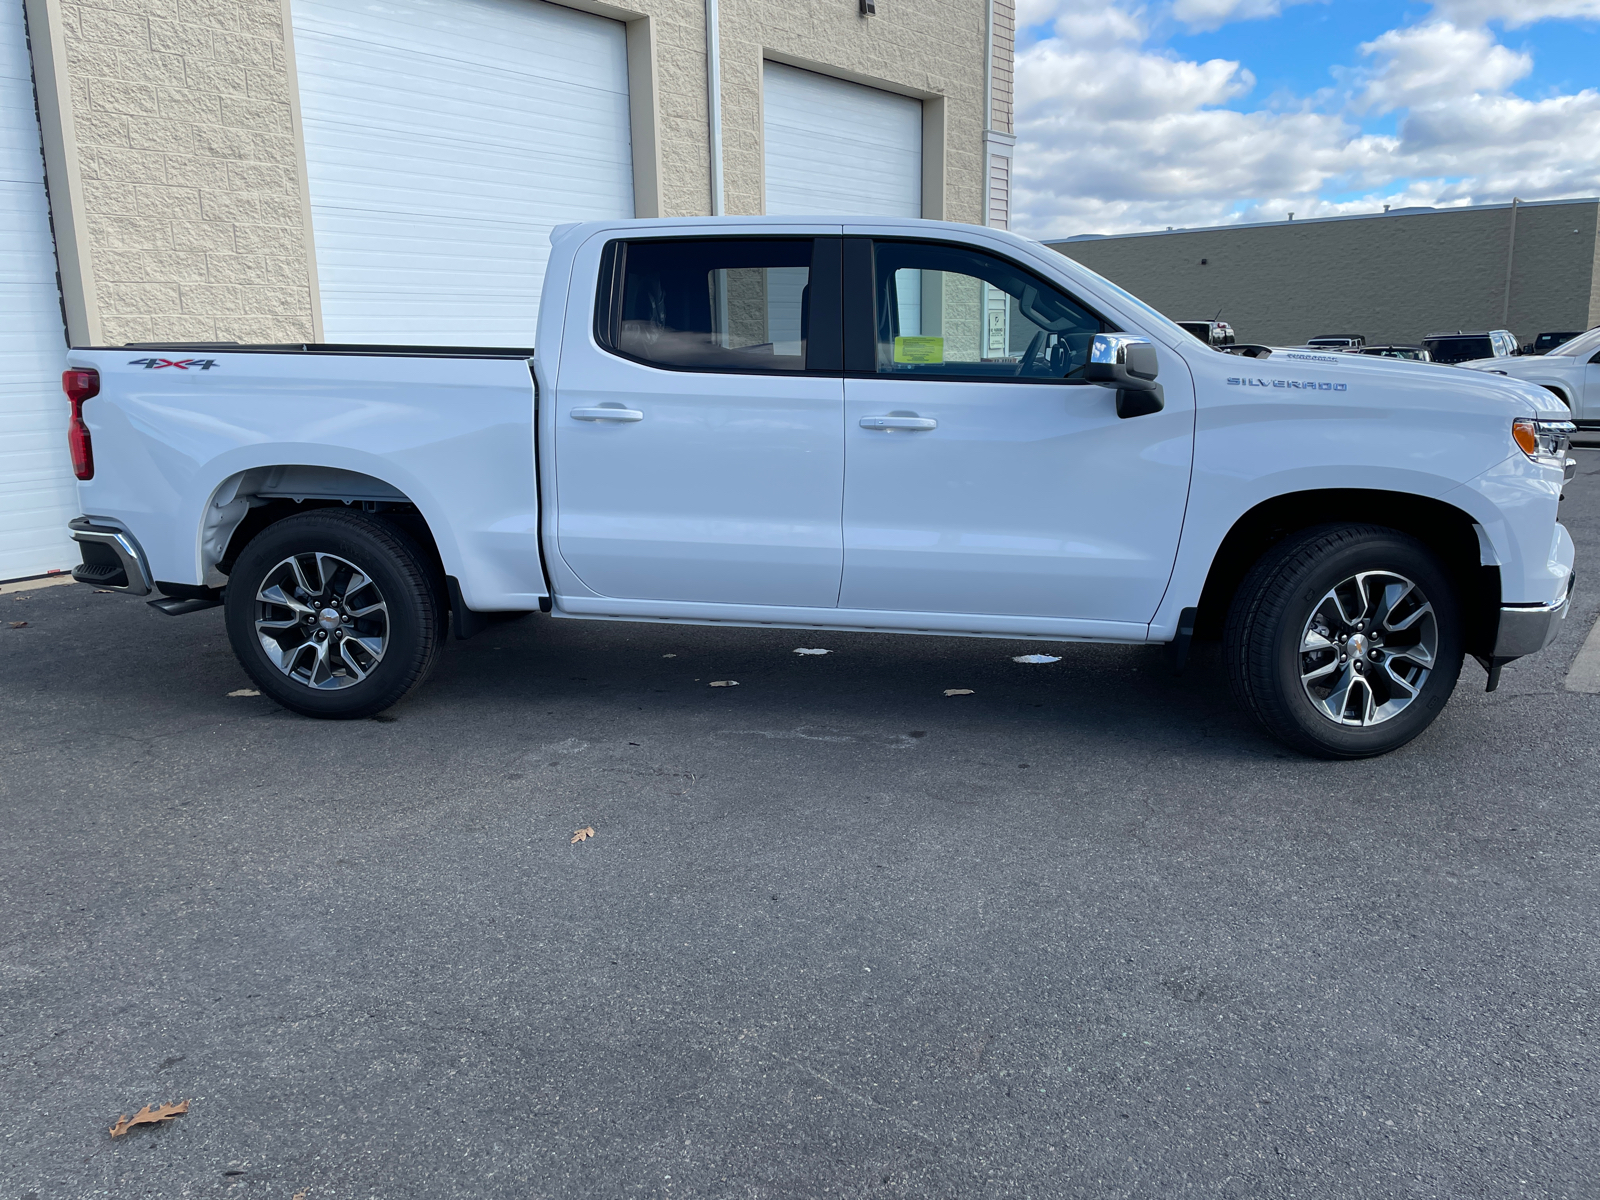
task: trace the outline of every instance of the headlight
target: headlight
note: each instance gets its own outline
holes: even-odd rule
[[[1529,458],[1544,465],[1565,467],[1571,435],[1577,428],[1571,421],[1518,418],[1513,423],[1513,440]]]

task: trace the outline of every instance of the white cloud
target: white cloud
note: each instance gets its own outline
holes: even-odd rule
[[[1501,46],[1486,32],[1437,20],[1387,33],[1362,48],[1368,63],[1344,73],[1345,87],[1330,103],[1349,107],[1330,112],[1307,101],[1296,107],[1239,111],[1256,83],[1248,69],[1230,60],[1191,61],[1144,46],[1145,10],[1121,8],[1108,0],[1032,0],[1059,35],[1022,50],[1017,62],[1018,146],[1013,204],[1016,228],[1033,236],[1052,237],[1267,220],[1378,211],[1382,205],[1446,205],[1595,194],[1600,191],[1600,95],[1595,89],[1530,102],[1507,91],[1533,66],[1528,57]],[[1403,114],[1396,135],[1363,133],[1354,116],[1393,111]],[[1090,43],[1061,34],[1076,23],[1106,29],[1137,27],[1137,34]]]
[[[1481,24],[1498,20],[1508,28],[1518,28],[1549,19],[1600,20],[1600,0],[1435,0],[1433,7],[1436,13],[1457,24]]]
[[[1465,98],[1477,94],[1501,92],[1533,70],[1532,56],[1500,46],[1485,28],[1462,29],[1448,22],[1433,21],[1426,24],[1389,31],[1360,47],[1363,54],[1378,61],[1377,69],[1366,74],[1366,84],[1353,103],[1358,111],[1386,112]]]
[[[1064,39],[1098,43],[1103,42],[1142,41],[1147,33],[1145,10],[1141,5],[1130,9],[1117,4],[1114,0],[1072,0],[1064,5],[1060,0],[1022,0],[1017,9],[1017,24],[1023,28],[1041,25],[1052,26],[1056,35]]]
[[[1279,15],[1283,8],[1294,4],[1326,1],[1322,0],[1173,0],[1171,11],[1175,18],[1196,31],[1210,31],[1232,22],[1266,18]]]

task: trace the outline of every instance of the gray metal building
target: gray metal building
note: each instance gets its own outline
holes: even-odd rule
[[[1361,333],[1370,341],[1414,343],[1433,331],[1508,328],[1525,344],[1544,331],[1587,329],[1600,323],[1600,199],[1588,198],[1439,209],[1402,209],[1378,214],[1109,236],[1086,235],[1048,244],[1179,320],[1221,318],[1231,323],[1240,341],[1291,345],[1322,334]]]

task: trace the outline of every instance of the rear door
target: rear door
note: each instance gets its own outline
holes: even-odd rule
[[[847,241],[846,295],[871,294],[875,306],[858,317],[875,327],[858,331],[855,303],[847,306],[845,553],[841,608],[1059,618],[1138,625],[1151,621],[1171,576],[1193,462],[1194,390],[1186,363],[1166,347],[1158,345],[1165,409],[1123,420],[1115,412],[1115,391],[1080,379],[1094,334],[1113,327],[1082,302],[1006,259],[961,246],[920,241]]]
[[[614,240],[604,252],[593,328],[570,329],[563,348],[556,402],[557,541],[560,557],[583,585],[599,596],[636,600],[831,608],[837,605],[842,564],[843,394],[840,348],[840,240],[834,237],[709,238]]]

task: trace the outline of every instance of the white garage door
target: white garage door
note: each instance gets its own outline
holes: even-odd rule
[[[53,241],[49,223],[32,81],[20,0],[0,4],[0,581],[71,567],[80,559],[66,533],[66,522],[78,514],[66,438],[67,403],[59,388],[66,347],[56,277]]]
[[[922,104],[917,100],[768,61],[764,71],[765,212],[775,215],[815,215],[848,214],[919,217],[921,213],[921,146]]]
[[[292,9],[325,337],[332,342],[531,346],[551,227],[576,220],[633,216],[625,37],[621,23],[534,0],[293,0]]]

